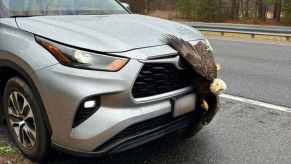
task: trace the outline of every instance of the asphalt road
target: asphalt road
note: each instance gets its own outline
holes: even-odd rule
[[[221,110],[209,126],[206,127],[197,135],[191,139],[183,140],[176,134],[145,145],[141,147],[116,155],[100,158],[83,158],[66,155],[62,153],[56,153],[52,155],[48,163],[82,163],[115,164],[291,164],[291,113],[283,112],[265,108],[241,102],[226,99],[222,98]],[[222,77],[228,84],[229,88],[227,94],[239,96],[256,100],[264,101],[269,103],[291,107],[291,46],[281,46],[258,43],[236,42],[216,40],[211,40],[216,52],[218,62],[224,65]]]
[[[219,40],[210,40],[216,52],[217,61],[223,65],[223,70],[222,77],[227,83],[229,87],[226,93],[233,95],[257,100],[283,106],[291,107],[291,42],[289,46],[284,46],[260,43],[252,43],[246,42]]]
[[[229,100],[222,99],[222,109],[210,125],[206,127],[194,137],[183,141],[178,134],[161,139],[130,151],[115,155],[102,158],[82,158],[61,154],[54,154],[48,163],[86,163],[91,164],[95,163],[102,164],[290,164],[291,158],[291,113],[280,112],[254,106]]]

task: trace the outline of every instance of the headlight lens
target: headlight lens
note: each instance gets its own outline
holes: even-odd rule
[[[36,41],[46,49],[62,64],[67,66],[79,68],[84,69],[100,70],[113,72],[118,71],[122,68],[127,64],[129,60],[126,58],[117,57],[99,54],[78,49],[70,47],[57,43],[51,41],[40,37],[36,36]]]
[[[205,38],[205,42],[208,47],[208,50],[212,52],[214,51],[212,50],[214,50],[209,41],[209,40]]]

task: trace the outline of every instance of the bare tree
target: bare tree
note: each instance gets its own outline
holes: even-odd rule
[[[246,0],[245,4],[244,13],[244,17],[249,18],[249,11],[250,9],[249,8],[250,0]]]
[[[239,11],[240,5],[239,0],[231,0],[231,11],[232,19],[235,20],[239,19]]]
[[[274,11],[273,18],[276,22],[280,22],[281,18],[282,4],[282,0],[274,0]]]

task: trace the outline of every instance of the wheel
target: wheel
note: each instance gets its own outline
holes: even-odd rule
[[[27,83],[20,78],[15,77],[8,80],[4,92],[3,100],[4,108],[4,113],[7,124],[8,129],[12,139],[20,150],[24,155],[32,160],[37,161],[43,160],[47,155],[49,150],[50,144],[50,139],[48,134],[48,130],[43,118],[41,112],[45,112],[44,111],[43,107],[39,104],[40,100],[38,100]]]

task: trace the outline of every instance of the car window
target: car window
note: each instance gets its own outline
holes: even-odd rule
[[[0,1],[0,18],[7,17],[8,17],[9,13],[8,15],[8,11],[6,7],[5,9],[3,2],[4,4],[4,1]]]
[[[0,0],[1,12],[1,16],[3,17],[26,16],[49,15],[89,15],[110,14],[117,14],[128,13],[121,4],[114,0]]]

